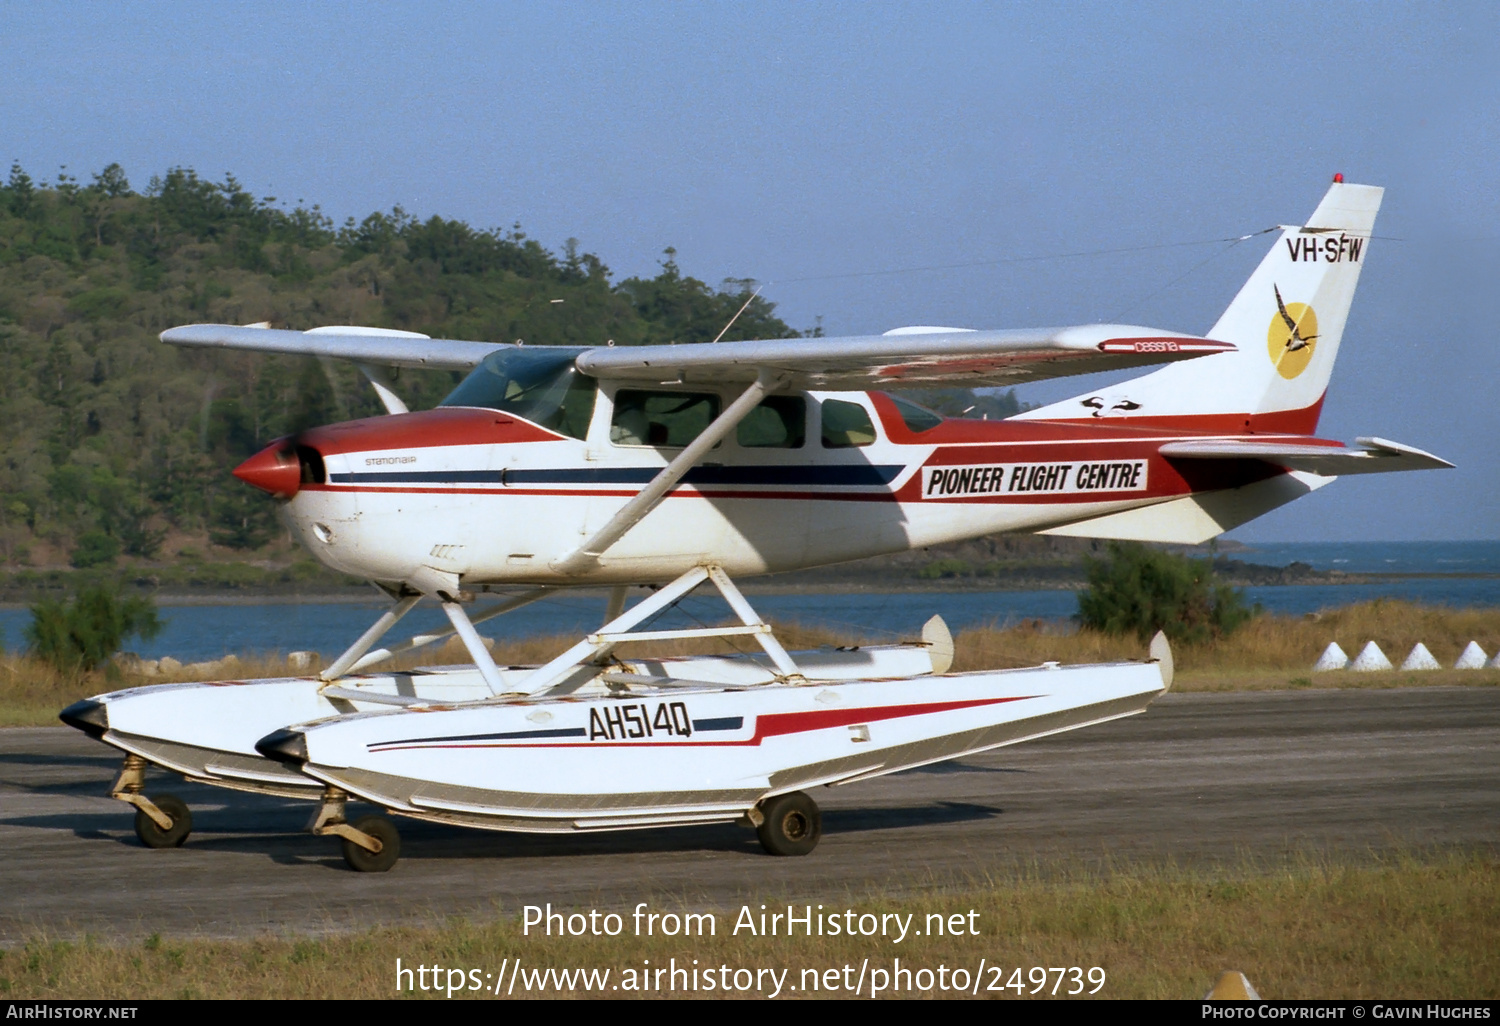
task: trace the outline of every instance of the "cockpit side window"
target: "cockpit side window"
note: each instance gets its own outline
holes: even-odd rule
[[[741,421],[736,430],[737,445],[746,448],[801,448],[805,441],[806,402],[799,396],[772,396],[765,399]]]
[[[869,413],[863,405],[839,400],[827,399],[821,402],[822,444],[824,448],[860,447],[873,444],[877,437]]]
[[[478,407],[512,414],[548,429],[579,439],[585,438],[594,407],[597,389],[595,380],[577,371],[573,363],[579,350],[536,347],[501,350],[487,356],[439,406]]]
[[[622,389],[615,393],[615,413],[609,423],[609,440],[617,446],[651,446],[657,449],[680,449],[701,435],[718,416],[718,397],[709,392],[641,392],[635,389]]]
[[[615,394],[610,439],[614,444],[624,446],[685,447],[707,428],[720,414],[720,398],[714,393],[660,392],[622,389]]]

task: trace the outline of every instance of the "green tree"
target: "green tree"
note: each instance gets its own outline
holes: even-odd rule
[[[119,163],[110,163],[101,172],[93,176],[93,189],[109,198],[118,198],[133,195],[126,174]]]
[[[796,337],[749,280],[730,279],[717,289],[683,272],[670,252],[656,277],[613,282],[606,264],[571,239],[554,253],[519,228],[485,229],[444,217],[417,218],[398,208],[335,227],[315,205],[294,207],[251,195],[231,174],[215,182],[187,168],[171,168],[137,192],[121,166],[110,163],[85,186],[64,172],[53,181],[34,178],[16,163],[0,181],[0,455],[0,550],[10,555],[39,545],[75,554],[76,563],[102,565],[118,557],[152,558],[171,534],[213,532],[220,543],[255,547],[276,535],[270,503],[230,476],[232,468],[275,438],[317,425],[383,412],[372,391],[351,365],[261,354],[181,350],[159,343],[157,333],[174,325],[203,321],[299,328],[352,323],[420,331],[438,337],[578,345],[662,343],[711,340],[738,313],[727,339]],[[454,372],[409,369],[400,374],[396,388],[412,409],[431,408],[457,384]]]
[[[35,191],[33,180],[22,168],[18,162],[13,162],[7,186],[9,205],[13,213],[18,217],[25,217],[30,213]]]
[[[92,670],[110,658],[126,638],[135,635],[148,640],[160,633],[162,627],[153,602],[144,596],[123,597],[103,585],[83,588],[71,602],[50,598],[30,606],[32,621],[25,632],[29,653],[65,671]]]
[[[94,529],[81,533],[69,559],[73,566],[80,569],[85,569],[112,564],[120,553],[120,542],[105,531]]]
[[[166,530],[152,527],[149,522],[150,510],[141,502],[133,501],[119,508],[114,517],[113,529],[126,555],[150,559],[157,555],[166,535]]]
[[[1214,582],[1210,560],[1198,560],[1131,542],[1110,542],[1105,559],[1085,558],[1089,586],[1078,594],[1079,618],[1084,626],[1112,634],[1135,634],[1144,641],[1160,630],[1176,641],[1197,642],[1230,634],[1260,611],[1246,605],[1241,591]]]
[[[916,575],[920,578],[926,580],[934,580],[967,576],[973,571],[973,567],[966,561],[954,558],[946,558],[933,561],[920,569]]]
[[[237,484],[226,488],[214,504],[214,511],[209,533],[213,544],[239,550],[252,550],[261,547],[273,536],[277,528],[273,500],[258,491]]]
[[[756,294],[753,279],[726,279],[721,289],[716,290],[702,281],[683,275],[675,260],[676,250],[668,247],[660,274],[651,279],[631,278],[621,282],[619,288],[633,303],[639,316],[652,327],[645,341],[653,343],[684,342],[712,342],[722,332],[725,341],[795,337],[800,335],[774,316],[775,305]]]

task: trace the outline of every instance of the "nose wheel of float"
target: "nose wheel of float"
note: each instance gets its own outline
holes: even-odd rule
[[[362,872],[386,872],[395,865],[400,856],[400,836],[395,826],[386,818],[374,815],[363,817],[351,825],[344,816],[349,795],[340,789],[330,786],[325,788],[323,795],[308,824],[307,830],[317,836],[337,836],[341,838],[343,856],[350,868]]]
[[[351,825],[352,829],[379,843],[380,851],[372,851],[366,846],[347,837],[342,840],[343,857],[350,868],[360,872],[384,872],[390,870],[398,860],[400,852],[400,837],[395,825],[384,817],[372,815],[363,817]]]
[[[184,843],[192,828],[192,815],[186,803],[176,796],[169,794],[158,794],[147,799],[167,820],[167,825],[163,824],[145,808],[137,807],[134,823],[135,832],[140,840],[146,847],[156,849],[179,847]]]
[[[117,778],[111,787],[110,796],[133,806],[136,810],[134,829],[139,839],[146,847],[156,849],[180,847],[191,832],[193,824],[191,813],[186,803],[175,795],[161,794],[148,797],[143,792],[148,763],[140,756],[130,753],[124,760]]]
[[[804,792],[792,792],[769,798],[758,804],[750,818],[755,825],[761,845],[770,854],[780,856],[799,856],[811,853],[821,839],[821,813],[816,803]]]

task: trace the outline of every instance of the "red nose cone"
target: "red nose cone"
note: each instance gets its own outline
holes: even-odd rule
[[[301,469],[296,449],[284,440],[273,443],[241,464],[232,473],[240,479],[278,498],[291,498],[299,491],[301,480]]]

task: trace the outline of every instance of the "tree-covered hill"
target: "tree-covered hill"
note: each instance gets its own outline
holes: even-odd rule
[[[156,340],[164,328],[191,322],[255,323],[302,329],[324,324],[360,324],[420,331],[438,337],[544,344],[644,344],[712,340],[750,296],[751,282],[729,279],[718,289],[681,273],[669,248],[657,277],[613,280],[604,262],[571,240],[556,254],[519,229],[483,230],[441,216],[419,221],[399,208],[336,225],[316,207],[291,209],[249,194],[231,175],[216,183],[176,167],[136,192],[118,165],[110,165],[85,184],[64,173],[44,185],[14,165],[0,196],[0,554],[6,564],[100,566],[207,554],[208,545],[246,552],[281,547],[269,500],[231,478],[230,469],[271,439],[304,426],[381,412],[370,389],[347,367],[304,359],[177,350]],[[796,337],[764,299],[755,298],[725,338]],[[413,409],[434,405],[453,385],[455,374],[406,371],[397,386]]]

